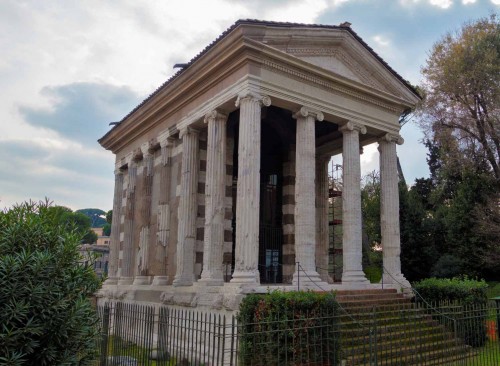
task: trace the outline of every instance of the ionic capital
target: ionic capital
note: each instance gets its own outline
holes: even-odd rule
[[[141,145],[140,149],[141,151],[143,159],[152,155],[153,143],[151,142],[146,142],[142,144]]]
[[[346,132],[357,131],[361,134],[366,134],[367,130],[365,126],[359,123],[354,123],[356,122],[349,121],[344,125],[339,128],[339,129],[342,133]]]
[[[165,131],[159,135],[157,139],[159,143],[161,148],[169,147],[169,146],[173,145],[175,139],[170,135],[169,131]]]
[[[250,92],[239,94],[236,101],[234,106],[239,107],[241,103],[241,102],[246,101],[258,102],[262,107],[262,105],[267,107],[271,105],[271,101],[270,97],[266,95],[261,95],[256,93]]]
[[[123,173],[122,167],[123,165],[121,161],[116,163],[115,162],[115,167],[114,172],[115,176],[118,175],[122,175]]]
[[[222,112],[219,110],[215,109],[207,113],[204,118],[204,123],[209,123],[218,119],[219,120],[226,121],[228,117],[228,115],[227,114]]]
[[[295,119],[311,117],[318,121],[323,121],[324,117],[323,113],[321,111],[312,109],[308,107],[303,106],[291,116]]]
[[[404,140],[401,135],[397,134],[389,133],[387,133],[381,137],[378,141],[380,143],[395,143],[399,145],[402,145],[404,142]]]
[[[199,134],[199,130],[196,129],[189,126],[186,126],[181,129],[179,133],[179,138],[182,139],[185,135],[189,135],[194,134],[192,135],[197,135]]]

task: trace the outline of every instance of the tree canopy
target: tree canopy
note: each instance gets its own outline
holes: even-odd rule
[[[99,228],[103,227],[106,223],[107,221],[106,216],[106,212],[100,209],[94,208],[83,208],[85,209],[80,209],[75,211],[75,212],[84,214],[85,215],[90,218],[90,224],[92,228]]]
[[[447,34],[433,46],[426,64],[421,71],[425,80],[421,88],[424,95],[423,101],[419,108],[420,122],[429,140],[437,142],[446,155],[442,157],[446,166],[453,167],[466,165],[484,165],[500,186],[500,23],[496,15],[492,15],[488,18],[482,18],[464,25],[458,32]]]

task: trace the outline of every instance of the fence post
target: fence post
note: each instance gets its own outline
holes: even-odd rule
[[[104,305],[102,322],[101,337],[101,349],[100,366],[106,366],[109,335],[110,310],[109,302],[108,304],[107,301]]]
[[[297,266],[297,291],[300,291],[300,262],[296,262]]]

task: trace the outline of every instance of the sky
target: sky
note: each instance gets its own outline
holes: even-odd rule
[[[425,63],[432,45],[446,33],[458,30],[465,23],[500,11],[500,0],[162,0],[88,0],[78,1],[0,0],[0,209],[30,199],[38,201],[47,197],[56,204],[76,209],[93,207],[108,210],[112,208],[114,177],[114,158],[112,153],[103,149],[96,141],[110,129],[109,123],[121,119],[175,72],[173,64],[187,62],[238,19],[252,19],[337,25],[345,21],[352,23],[352,29],[403,77],[415,85],[421,83],[420,69]],[[414,120],[401,128],[405,143],[397,149],[406,181],[411,183],[416,178],[428,176],[425,147],[421,143],[423,135]],[[378,168],[378,153],[374,144],[365,148],[361,158],[363,175]]]

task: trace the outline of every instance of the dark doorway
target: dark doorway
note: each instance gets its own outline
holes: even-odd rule
[[[263,121],[262,128],[261,153],[260,196],[259,254],[259,261],[260,283],[282,283],[283,232],[282,228],[283,166],[283,148],[280,135],[275,131],[270,123]]]
[[[258,267],[261,283],[283,283],[283,212],[282,208],[283,200],[283,171],[284,155],[290,144],[286,143],[288,133],[295,134],[290,125],[291,115],[277,108],[270,107],[266,112],[267,116],[262,120],[261,129],[261,154],[259,232],[259,250]],[[233,163],[232,171],[233,175],[232,184],[232,240],[233,244],[231,261],[232,273],[234,270],[235,260],[237,187],[238,167],[239,115],[233,112],[229,117],[228,134],[234,138]]]

